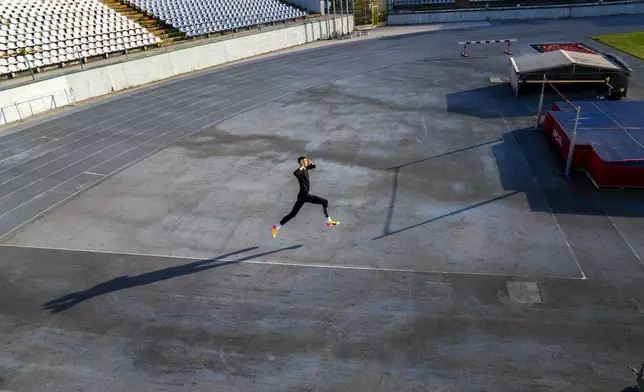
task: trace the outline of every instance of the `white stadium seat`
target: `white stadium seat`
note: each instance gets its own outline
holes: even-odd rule
[[[17,59],[19,47],[35,54],[29,60],[39,67],[53,65],[83,57],[89,57],[143,47],[161,42],[161,40],[139,24],[126,18],[97,0],[0,0],[0,18],[10,23],[0,23],[0,50],[3,56],[9,56],[4,64],[0,61],[0,75],[17,72],[27,65]],[[195,36],[303,17],[307,14],[278,0],[128,0],[130,5],[169,24],[190,36]],[[429,2],[449,2],[455,0],[423,0]]]
[[[8,23],[0,23],[0,55],[9,57],[0,59],[0,75],[28,70],[27,59],[32,67],[49,66],[86,57],[99,55],[113,51],[122,51],[126,47],[117,38],[128,36],[130,30],[139,29],[142,33],[147,31],[139,24],[126,18],[97,0],[0,0],[0,19]],[[18,48],[24,48],[33,55],[19,56],[17,52]],[[139,46],[131,44],[129,50],[144,46],[141,41]],[[99,48],[94,42],[99,42],[106,47]],[[109,42],[114,38],[114,43]]]

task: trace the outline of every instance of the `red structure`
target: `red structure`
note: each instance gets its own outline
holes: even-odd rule
[[[572,169],[585,171],[598,188],[608,187],[627,188],[625,187],[644,188],[644,101],[596,101],[594,102],[573,102],[572,104],[581,108],[576,140],[573,152]],[[544,124],[545,131],[551,138],[564,158],[567,159],[575,123],[576,111],[567,103],[556,102],[552,106],[552,110],[546,113]]]
[[[553,51],[562,50],[577,52],[592,54],[596,54],[598,53],[584,45],[575,43],[554,43],[552,44],[536,44],[536,49],[542,52],[549,52]]]

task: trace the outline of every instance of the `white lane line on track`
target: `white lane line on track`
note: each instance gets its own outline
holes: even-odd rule
[[[495,273],[461,272],[440,271],[432,270],[400,269],[396,268],[384,268],[365,266],[328,264],[308,263],[283,262],[271,260],[260,260],[256,259],[237,261],[233,258],[214,259],[212,263],[224,263],[228,262],[239,263],[292,267],[347,270],[358,271],[388,272],[445,275],[474,276],[503,277],[537,279],[582,280],[586,278],[570,276],[545,276],[541,277],[528,275],[522,275]],[[171,255],[166,255],[131,252],[121,252],[102,250],[94,250],[74,248],[55,247],[22,245],[0,244],[0,248],[17,248],[85,253],[91,253],[111,255],[129,256],[172,259],[198,261],[206,261],[209,257],[198,257]]]
[[[535,176],[531,166],[521,148],[514,134],[501,110],[498,110],[508,130],[512,135],[515,142],[526,164],[530,169],[534,183],[535,183],[539,190],[546,203],[548,210],[556,225],[562,237],[564,242],[568,249],[573,259],[581,274],[580,280],[586,280],[587,278],[562,228],[548,201],[542,188]]]

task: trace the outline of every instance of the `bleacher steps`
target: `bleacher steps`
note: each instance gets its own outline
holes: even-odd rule
[[[102,3],[122,15],[139,24],[162,41],[161,45],[168,43],[175,42],[188,39],[188,38],[184,33],[177,29],[146,13],[118,0],[98,0]]]

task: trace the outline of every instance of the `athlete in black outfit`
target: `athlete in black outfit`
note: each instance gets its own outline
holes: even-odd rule
[[[334,221],[329,217],[328,210],[328,201],[321,197],[309,194],[310,188],[309,170],[317,168],[314,162],[305,157],[298,157],[298,164],[301,166],[293,173],[298,180],[300,189],[294,206],[290,213],[283,218],[282,219],[279,224],[272,226],[272,232],[274,239],[280,227],[295,217],[303,205],[307,203],[322,205],[324,214],[327,219],[327,227],[338,225],[339,222]]]

